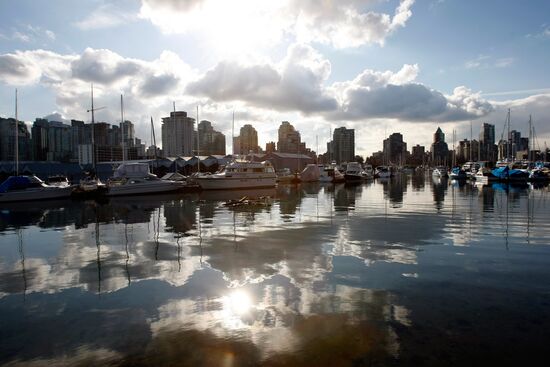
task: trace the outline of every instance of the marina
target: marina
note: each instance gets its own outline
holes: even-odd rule
[[[513,363],[545,354],[550,322],[549,190],[547,184],[474,184],[437,178],[423,172],[351,185],[322,183],[282,184],[272,188],[241,190],[208,190],[200,192],[111,197],[101,201],[68,199],[27,203],[3,203],[0,214],[0,313],[2,338],[0,363],[77,364],[84,360],[97,365],[153,365],[209,359],[218,366],[231,354],[234,365],[347,365],[351,364],[398,365],[476,364],[484,361]]]

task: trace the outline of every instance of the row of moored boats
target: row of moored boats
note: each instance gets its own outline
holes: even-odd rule
[[[123,163],[115,171],[112,178],[104,182],[93,176],[88,176],[77,184],[70,184],[65,177],[57,177],[45,182],[33,175],[23,175],[11,176],[0,184],[0,202],[9,202],[67,198],[73,196],[94,196],[98,195],[113,196],[161,193],[199,189],[206,190],[213,190],[259,188],[275,187],[279,183],[316,182],[356,182],[377,177],[391,177],[391,171],[389,167],[377,167],[375,171],[370,165],[363,166],[355,162],[349,163],[343,168],[338,166],[334,163],[326,166],[313,164],[307,165],[301,173],[292,173],[288,170],[276,172],[270,162],[260,162],[234,161],[215,173],[196,173],[191,176],[186,177],[178,173],[170,173],[160,178],[150,172],[149,163]]]
[[[517,161],[513,162],[505,161],[498,161],[495,167],[491,168],[487,165],[487,162],[468,162],[461,167],[455,167],[449,170],[445,167],[435,167],[432,172],[433,177],[448,178],[458,180],[474,180],[481,183],[494,182],[550,181],[550,163],[544,162],[535,162]]]

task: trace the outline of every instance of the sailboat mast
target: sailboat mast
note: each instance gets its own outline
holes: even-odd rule
[[[234,135],[234,126],[235,114],[233,109],[232,120],[232,154],[234,157],[235,153],[235,149],[234,142],[235,144]]]
[[[177,135],[176,132],[177,130],[175,122],[176,110],[175,101],[173,101],[173,109],[172,124],[174,131],[174,139],[177,139]],[[174,173],[177,173],[177,161],[175,158],[174,165]],[[175,154],[176,156],[178,155],[176,154]]]
[[[15,153],[14,151],[15,157],[15,173],[17,177],[19,174],[19,159],[18,155],[19,151],[18,142],[19,135],[18,122],[18,92],[16,88],[15,93]]]
[[[201,172],[200,171],[200,159],[199,140],[199,107],[197,104],[196,108],[197,124],[197,173]]]
[[[529,142],[527,145],[527,158],[529,161],[530,162],[532,161],[531,154],[532,148],[534,148],[534,145],[530,143],[533,143],[534,143],[534,141],[532,142],[533,138],[533,127],[531,119],[531,115],[529,115]]]
[[[125,126],[124,121],[123,102],[123,96],[121,93],[120,97],[121,115],[121,128],[122,132],[121,136],[122,156],[123,161],[124,163],[127,159],[125,145]]]
[[[92,166],[95,172],[96,165],[95,148],[95,131],[94,124],[95,126],[94,111],[94,102],[93,87],[93,83],[91,83],[91,126],[92,130],[91,135],[92,157]]]
[[[154,129],[154,125],[152,115],[151,117],[151,128],[152,138],[154,150],[154,154],[155,162],[158,169],[157,152],[156,141]]]
[[[469,157],[469,161],[473,161],[473,152],[472,154],[473,148],[473,136],[472,127],[472,123],[470,120],[470,142]]]
[[[508,148],[507,157],[508,157],[510,161],[512,156],[512,150],[511,152],[512,146],[512,145],[510,133],[510,117],[511,119],[510,113],[510,109],[508,109],[508,128],[507,126],[508,132],[507,130],[508,138]]]
[[[453,130],[453,158],[452,167],[453,169],[456,165],[456,157],[455,144],[455,140],[456,132],[457,131]]]
[[[316,164],[318,164],[318,156],[319,152],[318,147],[318,135],[316,135]]]

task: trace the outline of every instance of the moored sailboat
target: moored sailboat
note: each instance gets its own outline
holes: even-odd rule
[[[15,95],[15,149],[14,153],[15,163],[15,176],[8,177],[0,186],[0,202],[27,201],[60,198],[67,198],[71,195],[72,187],[68,185],[63,187],[53,186],[48,185],[34,175],[19,175],[19,131],[18,110],[17,89]]]

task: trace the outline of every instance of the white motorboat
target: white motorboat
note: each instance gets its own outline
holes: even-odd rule
[[[318,182],[320,177],[320,171],[317,165],[313,164],[308,164],[303,170],[300,174],[301,182]]]
[[[292,173],[289,168],[284,168],[275,172],[277,177],[276,181],[279,183],[296,183],[300,181],[299,175],[297,173],[295,174]]]
[[[238,161],[228,164],[223,171],[212,174],[203,174],[193,179],[202,189],[207,190],[232,189],[257,188],[262,188],[275,187],[277,178],[275,171],[270,162],[259,162]]]
[[[52,176],[49,176],[46,180],[46,184],[51,186],[64,187],[70,186],[70,184],[66,176],[60,175],[56,175]]]
[[[109,196],[132,195],[172,192],[180,190],[185,186],[185,182],[181,181],[162,180],[155,175],[150,173],[148,163],[123,163],[115,170],[113,179],[109,180],[108,185],[108,190],[106,194]]]
[[[378,166],[375,171],[375,177],[380,178],[390,178],[392,174],[391,171],[391,169],[387,166]]]
[[[432,172],[432,176],[438,178],[448,178],[448,175],[447,168],[442,166],[437,166],[439,167],[435,167]]]
[[[357,162],[349,162],[346,167],[346,170],[344,175],[346,181],[359,181],[363,180],[363,171],[361,165]]]
[[[363,170],[363,178],[366,179],[370,179],[374,178],[374,170],[371,164],[365,164]]]
[[[344,175],[340,172],[336,166],[328,166],[318,165],[320,174],[319,178],[319,182],[332,183],[344,182],[346,180],[345,179]]]
[[[72,190],[72,186],[67,186],[61,187],[48,185],[34,175],[22,175],[18,176],[9,176],[0,186],[0,202],[25,201],[51,199],[66,198],[70,197]]]

